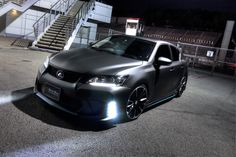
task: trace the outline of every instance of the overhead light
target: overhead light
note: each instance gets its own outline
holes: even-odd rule
[[[12,9],[11,14],[13,16],[17,16],[18,14],[17,10],[16,9]]]

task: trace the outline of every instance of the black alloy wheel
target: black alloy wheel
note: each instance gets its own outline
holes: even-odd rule
[[[145,104],[147,101],[148,94],[147,93],[147,87],[146,89],[145,85],[140,85],[142,86],[139,86],[132,91],[129,97],[126,107],[126,116],[128,120],[133,120],[138,118],[142,113],[144,109]]]
[[[179,88],[178,88],[177,92],[176,97],[180,97],[183,93],[186,87],[187,83],[187,76],[185,76],[187,75],[183,76],[180,82]]]

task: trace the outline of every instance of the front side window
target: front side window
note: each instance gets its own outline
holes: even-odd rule
[[[131,58],[139,60],[148,61],[148,60],[152,53],[156,43],[154,42],[148,41],[141,39],[136,38],[127,36],[111,36],[100,41],[91,46],[91,48],[92,48],[99,51],[104,51],[115,55],[119,55],[125,57]]]
[[[179,61],[179,55],[180,53],[178,49],[172,46],[171,47],[172,54],[173,58],[173,61]]]
[[[170,50],[168,45],[160,45],[157,51],[156,57],[156,61],[159,57],[164,57],[169,59],[172,60]]]

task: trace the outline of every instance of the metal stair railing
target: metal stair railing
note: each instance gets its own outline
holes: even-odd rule
[[[37,39],[45,30],[48,26],[52,24],[52,23],[58,16],[60,14],[64,15],[71,7],[77,0],[58,0],[49,10],[49,12],[47,12],[40,17],[34,24],[33,26],[34,30],[35,38]]]
[[[97,0],[91,0],[87,3],[84,3],[81,7],[77,13],[73,18],[72,23],[72,25],[66,28],[66,41],[69,42],[69,39],[72,35],[77,26],[81,20],[84,22],[86,18],[89,13],[89,11],[93,8],[91,7],[95,7],[95,1]]]

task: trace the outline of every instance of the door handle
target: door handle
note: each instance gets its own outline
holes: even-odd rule
[[[184,66],[180,66],[181,69],[184,69]]]
[[[174,68],[170,68],[170,72],[174,71],[176,69]]]

